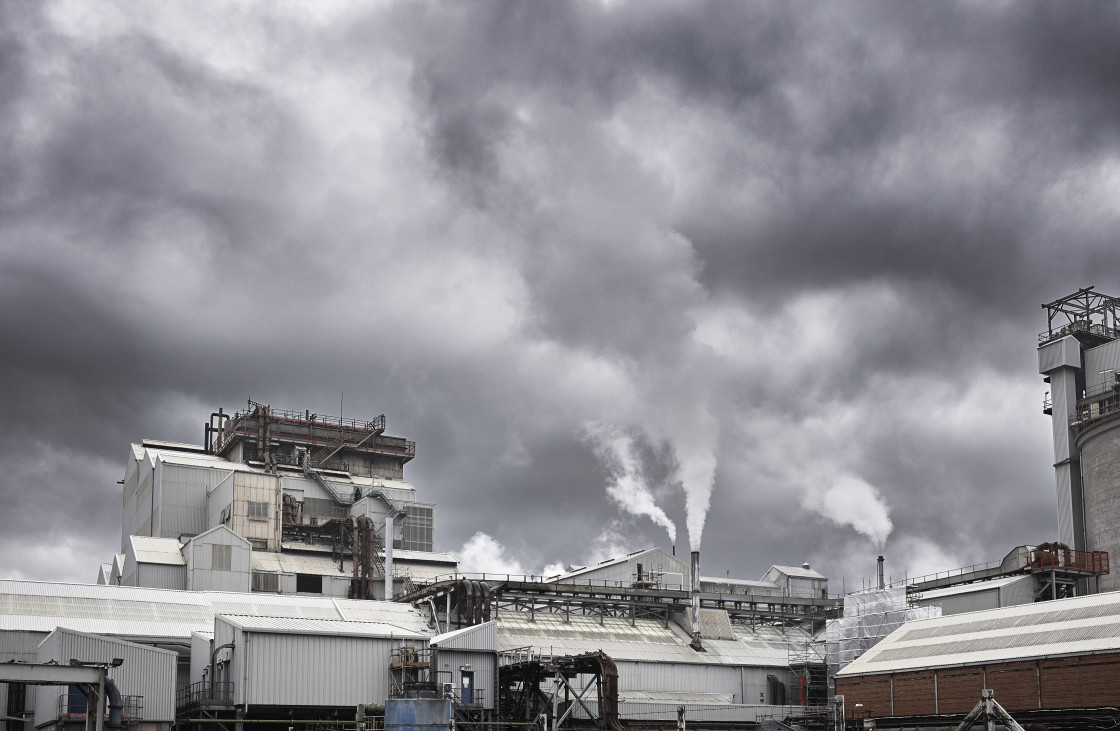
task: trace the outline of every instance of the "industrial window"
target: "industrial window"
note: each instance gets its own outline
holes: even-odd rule
[[[252,591],[279,593],[279,574],[271,573],[253,572],[251,576],[252,586]]]
[[[410,504],[405,506],[406,510],[403,529],[403,539],[399,547],[406,550],[425,551],[433,551],[434,517],[434,508],[429,505]]]
[[[310,593],[323,594],[322,583],[323,577],[320,575],[296,574],[296,591],[300,593]]]
[[[269,519],[269,504],[266,502],[248,502],[248,518],[255,520],[265,520]]]
[[[211,547],[211,570],[217,570],[230,571],[232,560],[232,546],[226,545],[213,544]]]
[[[249,539],[252,550],[266,551],[268,547],[267,540],[263,539]]]

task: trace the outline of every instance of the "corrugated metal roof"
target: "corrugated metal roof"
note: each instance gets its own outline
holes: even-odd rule
[[[299,595],[254,593],[197,592],[85,584],[0,580],[0,630],[50,632],[60,625],[91,633],[150,638],[189,638],[192,632],[212,632],[214,614],[257,615],[376,622],[392,625],[411,632],[425,632],[427,625],[418,611],[409,605],[392,602],[366,601]]]
[[[218,614],[218,619],[245,630],[270,633],[291,634],[328,635],[341,636],[416,639],[427,639],[426,635],[384,623],[301,618],[234,615]]]
[[[640,550],[623,556],[605,560],[597,564],[577,569],[567,573],[554,577],[550,577],[547,581],[561,583],[567,579],[581,575],[588,572],[625,563],[633,558],[657,551],[662,550],[656,547]]]
[[[730,704],[734,702],[734,693],[697,692],[675,691],[648,691],[631,690],[627,691],[619,691],[618,698],[620,703],[665,703],[688,704]]]
[[[924,668],[1043,658],[1050,656],[1114,652],[1120,652],[1120,591],[908,622],[837,674],[847,676]]]
[[[394,549],[393,552],[394,561],[433,562],[454,563],[458,562],[457,556],[453,553],[449,552],[434,552],[418,551],[399,549]]]
[[[821,579],[827,578],[813,569],[808,569],[798,566],[789,566],[773,565],[770,570],[775,570],[791,577],[798,578]]]
[[[946,597],[997,589],[1017,581],[1030,580],[1030,576],[1011,576],[971,583],[920,592],[918,597],[919,601]]]
[[[598,617],[572,616],[567,622],[562,615],[538,615],[531,622],[527,614],[504,612],[498,617],[498,648],[503,651],[531,647],[545,654],[570,655],[602,650],[616,660],[745,666],[788,667],[788,637],[807,641],[809,634],[788,628],[786,636],[771,628],[759,628],[756,634],[746,628],[736,628],[735,640],[703,640],[705,652],[696,652],[689,646],[690,637],[673,622],[667,627],[657,620],[635,620],[632,627],[629,620],[617,618],[604,618],[601,625]]]
[[[707,583],[732,587],[774,590],[778,590],[778,585],[773,582],[716,577],[707,577],[701,576],[700,580],[702,584]]]
[[[453,649],[491,651],[497,650],[496,628],[497,621],[492,621],[439,634],[431,638],[430,644],[445,649]]]
[[[325,556],[312,556],[293,554],[287,554],[259,551],[253,551],[251,555],[252,571],[343,576],[350,576],[352,572],[352,562],[345,559],[342,570],[332,558]]]
[[[185,560],[181,553],[180,545],[177,539],[156,537],[140,536],[133,535],[129,537],[137,563],[173,565],[186,565]]]

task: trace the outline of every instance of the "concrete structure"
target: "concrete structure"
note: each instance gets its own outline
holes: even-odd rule
[[[1070,548],[1083,551],[1105,551],[1114,556],[1120,547],[1120,428],[1120,336],[1120,299],[1099,294],[1090,287],[1044,305],[1048,316],[1048,329],[1040,334],[1038,351],[1039,371],[1051,388],[1042,410],[1052,416],[1058,515],[1059,541]],[[1104,591],[1120,590],[1120,575],[1108,574],[1082,584],[1086,589]]]
[[[1022,724],[1034,721],[1061,727],[1084,727],[1085,709],[1103,709],[1094,715],[1096,723],[1113,724],[1120,720],[1116,707],[1120,705],[1120,593],[1107,593],[909,622],[836,674],[836,692],[844,696],[849,718],[854,716],[858,705],[881,728],[927,726],[935,715],[939,726],[950,725],[954,714],[963,715],[977,703],[982,688],[994,689],[996,700]]]
[[[131,445],[122,486],[122,561],[118,571],[115,561],[99,570],[98,583],[159,588],[320,594],[356,598],[383,598],[408,589],[417,580],[455,572],[458,562],[452,554],[434,552],[434,505],[417,499],[415,488],[404,479],[404,465],[415,456],[415,443],[385,434],[385,416],[367,422],[280,411],[250,401],[246,410],[229,416],[219,409],[204,427],[205,444],[199,446],[148,440]],[[396,550],[396,573],[389,570]]]

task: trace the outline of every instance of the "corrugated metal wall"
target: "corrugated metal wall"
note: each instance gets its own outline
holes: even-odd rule
[[[267,550],[280,551],[281,512],[280,507],[280,478],[272,475],[244,472],[237,472],[233,479],[233,514],[230,526],[236,533],[250,540],[263,540],[267,542]],[[249,502],[267,504],[267,518],[261,519],[249,517]]]
[[[1033,603],[1035,599],[1035,591],[1036,585],[1035,576],[1027,575],[1000,588],[1000,607],[1007,607]]]
[[[391,639],[266,633],[240,633],[238,649],[234,652],[248,658],[248,681],[242,695],[250,705],[327,705],[352,707],[360,703],[383,703],[388,696],[390,652],[403,641]],[[244,682],[244,668],[240,668],[243,675],[234,682]]]
[[[737,701],[750,703],[767,702],[767,675],[777,675],[786,685],[788,690],[796,690],[791,687],[792,675],[786,669],[709,665],[688,665],[676,663],[663,663],[624,661],[616,661],[619,674],[619,691],[684,692],[703,692],[732,694]]]
[[[51,661],[66,664],[72,659],[88,662],[109,662],[116,657],[125,660],[121,666],[109,669],[109,677],[113,679],[122,695],[143,696],[143,717],[145,721],[173,722],[175,717],[175,684],[177,653],[165,650],[142,646],[112,638],[86,634],[59,628],[46,638],[39,647],[37,661],[43,663]],[[59,696],[67,691],[65,687],[40,686],[36,693],[35,722],[37,726],[57,719]]]
[[[135,585],[140,587],[182,590],[187,588],[186,566],[182,565],[154,564],[142,563],[138,565]]]
[[[160,479],[161,515],[159,536],[175,538],[183,534],[196,535],[206,531],[210,527],[207,522],[206,497],[211,483],[215,481],[217,471],[212,469],[172,464],[161,462],[157,475]]]
[[[232,477],[219,480],[215,487],[208,491],[206,499],[207,521],[207,527],[215,527],[222,524],[222,512],[228,507],[232,513],[233,496],[234,492],[233,485],[234,481]],[[232,526],[232,517],[227,525]]]
[[[209,665],[213,645],[210,638],[196,633],[192,633],[190,644],[191,648],[189,683],[197,683],[204,680],[204,671]]]
[[[249,592],[251,588],[250,574],[251,562],[251,548],[241,539],[226,528],[210,531],[191,540],[183,550],[187,561],[187,588],[196,591],[216,591]],[[230,547],[230,570],[214,570],[212,563],[213,549],[215,545]]]
[[[480,700],[484,709],[494,709],[495,654],[485,652],[457,650],[439,650],[436,656],[436,680],[440,683],[449,682],[454,685],[456,696],[460,697],[462,682],[462,666],[467,665],[473,674],[473,688],[476,695],[474,700],[477,704]]]
[[[1120,339],[1084,351],[1085,385],[1087,389],[1102,383],[1113,381],[1116,374],[1120,372]]]

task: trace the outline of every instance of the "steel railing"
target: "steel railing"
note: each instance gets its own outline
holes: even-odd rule
[[[220,682],[200,681],[178,689],[176,696],[176,705],[178,709],[200,705],[229,707],[233,705],[234,693],[234,682]]]
[[[1051,548],[1031,550],[1029,554],[1028,565],[1030,573],[1054,571],[1096,574],[1109,574],[1109,560],[1108,553],[1103,551],[1081,551],[1072,549]]]

